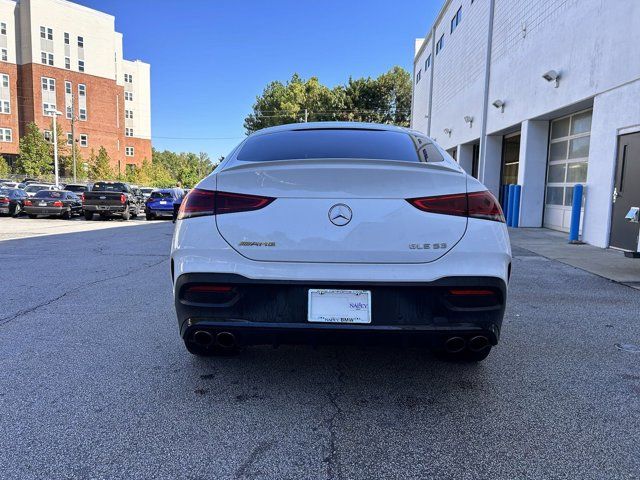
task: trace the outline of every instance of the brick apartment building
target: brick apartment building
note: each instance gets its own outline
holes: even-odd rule
[[[55,108],[63,114],[57,117],[70,146],[75,139],[79,151],[86,162],[93,148],[96,152],[102,145],[106,148],[115,168],[123,172],[131,165],[140,165],[144,159],[151,159],[150,74],[150,65],[144,62],[123,60],[123,35],[115,31],[115,17],[65,0],[0,0],[0,153],[11,162],[19,152],[19,139],[30,122],[35,122],[48,138],[51,133],[51,117],[44,113]],[[74,118],[74,138],[70,121]]]

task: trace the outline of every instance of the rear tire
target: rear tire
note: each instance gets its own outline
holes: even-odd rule
[[[72,210],[67,210],[61,214],[61,218],[65,220],[70,220],[72,216],[71,211]]]
[[[153,221],[155,219],[155,215],[151,214],[146,214],[146,220],[149,221]]]
[[[490,346],[476,352],[468,350],[465,350],[461,352],[454,353],[450,353],[445,351],[439,352],[438,356],[442,359],[446,361],[468,363],[473,363],[482,361],[486,359],[490,353],[492,347]]]
[[[19,217],[22,212],[22,208],[21,208],[20,204],[16,204],[16,205],[12,214],[10,215],[15,218]]]
[[[93,219],[93,212],[84,211],[84,218],[89,221]]]

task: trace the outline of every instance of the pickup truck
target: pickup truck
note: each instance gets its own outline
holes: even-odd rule
[[[107,218],[113,215],[121,216],[125,221],[137,217],[142,208],[140,201],[131,188],[127,183],[119,182],[97,182],[92,185],[91,191],[84,192],[82,196],[83,204],[84,216],[86,220],[92,220],[95,213],[97,213],[103,218]]]

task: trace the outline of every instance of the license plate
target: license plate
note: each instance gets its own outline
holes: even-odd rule
[[[371,292],[364,290],[342,290],[320,289],[310,289],[308,300],[308,322],[329,323],[364,324],[371,324]]]
[[[160,201],[159,203],[162,205],[166,205],[167,203],[167,201]]]
[[[98,209],[101,210],[106,210],[110,207],[106,206],[98,206]]]
[[[41,202],[40,201],[39,206],[43,207],[47,205],[46,202]]]

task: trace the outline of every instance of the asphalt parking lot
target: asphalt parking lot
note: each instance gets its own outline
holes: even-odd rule
[[[479,365],[447,364],[420,350],[365,348],[255,347],[237,357],[202,359],[188,355],[179,338],[172,303],[168,261],[172,222],[67,222],[69,231],[54,231],[37,223],[62,221],[0,218],[0,259],[3,274],[0,322],[0,479],[212,478],[347,479],[637,478],[640,471],[640,355],[632,346],[640,344],[640,292],[516,247],[513,274],[501,345]],[[37,235],[22,236],[20,223],[30,223]]]

